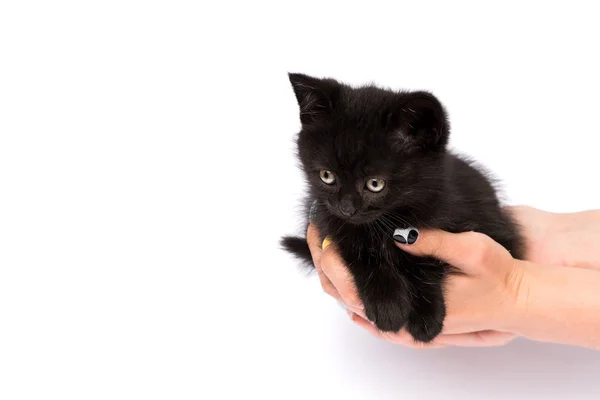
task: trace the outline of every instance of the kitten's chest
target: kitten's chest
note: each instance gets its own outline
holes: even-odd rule
[[[394,244],[391,231],[387,232],[382,229],[377,230],[371,226],[365,226],[363,227],[353,227],[347,230],[341,229],[335,233],[330,235],[333,241],[339,248],[342,255],[347,263],[357,260],[369,263],[386,264],[392,263],[400,257],[403,252],[398,248]]]

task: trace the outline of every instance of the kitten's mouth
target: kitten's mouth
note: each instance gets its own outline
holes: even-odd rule
[[[377,220],[378,216],[375,215],[371,217],[367,216],[363,216],[357,217],[350,219],[348,219],[348,222],[355,225],[362,225],[367,224],[373,222]]]
[[[376,211],[365,212],[357,213],[351,216],[344,215],[336,210],[333,214],[337,217],[354,225],[360,225],[367,224],[373,222],[379,218],[381,214],[380,212]]]

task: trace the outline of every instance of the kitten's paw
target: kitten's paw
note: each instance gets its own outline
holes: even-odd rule
[[[365,304],[365,312],[368,319],[373,322],[380,331],[387,332],[398,332],[406,323],[410,310],[410,304],[408,303],[403,304],[397,300],[393,301],[380,301],[369,304]]]
[[[431,342],[436,337],[442,332],[445,315],[445,307],[436,307],[435,309],[431,309],[426,313],[421,313],[414,311],[410,316],[407,323],[406,328],[415,341],[427,343]]]

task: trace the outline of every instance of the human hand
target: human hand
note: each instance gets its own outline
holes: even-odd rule
[[[396,245],[403,250],[416,255],[423,256],[428,255],[443,260],[459,269],[463,273],[450,275],[445,285],[447,313],[442,334],[429,344],[416,343],[407,332],[402,331],[396,334],[381,332],[366,318],[352,278],[333,244],[322,250],[318,233],[315,227],[310,225],[307,234],[308,242],[319,277],[324,290],[346,306],[353,321],[377,337],[397,343],[420,348],[444,347],[449,345],[460,346],[494,346],[503,345],[513,339],[516,335],[505,331],[505,326],[511,325],[511,311],[517,300],[522,271],[518,261],[513,259],[507,250],[487,236],[472,232],[455,234],[439,231],[422,231],[417,242],[411,245]]]
[[[600,270],[600,246],[596,245],[600,242],[600,211],[585,211],[569,213],[553,213],[526,206],[512,206],[506,208],[515,218],[522,228],[526,243],[526,252],[525,259],[534,263]]]

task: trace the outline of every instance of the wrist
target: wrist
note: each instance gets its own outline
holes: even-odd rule
[[[600,211],[593,210],[579,212],[556,214],[555,221],[551,231],[548,235],[553,234],[553,239],[548,241],[547,245],[543,250],[548,254],[547,259],[541,261],[544,263],[570,267],[581,267],[593,269],[600,269],[600,248],[596,245],[600,239]]]
[[[515,214],[519,217],[525,242],[525,252],[524,259],[533,263],[572,267],[577,266],[588,266],[592,268],[600,269],[600,249],[596,245],[600,239],[600,211],[595,210],[567,213],[557,213],[533,209],[526,207],[521,207],[514,210]]]
[[[533,269],[536,265],[526,261],[514,260],[515,264],[510,274],[507,278],[506,283],[507,292],[505,306],[502,313],[500,330],[520,334],[524,333],[530,307],[530,294],[535,281]]]
[[[600,349],[600,320],[596,317],[600,308],[600,296],[597,296],[597,289],[600,285],[600,272],[578,268],[569,268],[531,263],[518,261],[520,274],[518,284],[514,286],[514,302],[506,310],[503,330],[534,340],[548,342],[578,345]]]

